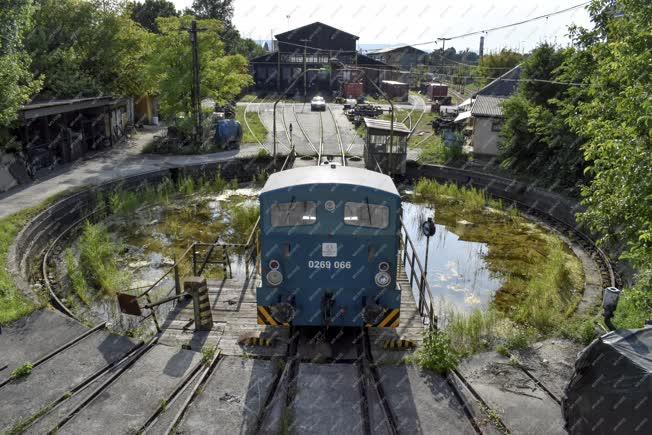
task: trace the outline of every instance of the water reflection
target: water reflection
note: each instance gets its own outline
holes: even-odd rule
[[[427,270],[428,282],[440,309],[451,307],[460,312],[470,312],[478,308],[485,307],[492,300],[494,293],[501,287],[502,282],[491,275],[486,266],[484,259],[488,249],[486,244],[461,240],[451,229],[436,223],[437,231],[430,241],[428,269]],[[421,261],[425,261],[426,237],[420,232],[420,224],[429,217],[436,217],[434,209],[425,205],[403,202],[403,218],[409,235]],[[469,225],[470,223],[461,220],[458,225]]]

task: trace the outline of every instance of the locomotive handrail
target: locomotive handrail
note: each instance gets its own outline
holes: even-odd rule
[[[412,290],[416,277],[416,282],[419,298],[417,302],[421,316],[428,319],[430,328],[437,328],[437,318],[433,304],[433,298],[431,289],[427,280],[427,274],[421,262],[418,257],[417,252],[401,217],[400,221],[401,225],[401,240],[403,247],[402,263],[403,269],[405,272],[408,260],[410,264],[410,272],[409,277],[410,287]]]

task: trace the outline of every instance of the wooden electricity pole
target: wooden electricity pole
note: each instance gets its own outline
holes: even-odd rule
[[[200,70],[198,48],[198,33],[207,29],[197,29],[197,22],[193,20],[190,28],[184,28],[189,34],[191,44],[192,56],[192,72],[191,95],[192,117],[193,115],[193,140],[196,144],[201,143],[203,139],[202,128],[202,113],[201,106],[200,83]]]

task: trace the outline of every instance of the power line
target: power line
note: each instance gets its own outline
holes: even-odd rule
[[[449,37],[440,37],[433,40],[407,44],[403,46],[416,46],[434,44],[438,43],[439,40],[443,40],[447,41],[481,34],[517,26],[525,24],[542,19],[562,14],[585,6],[591,3],[589,0],[557,11],[544,14],[516,22],[490,28],[473,31]],[[304,48],[304,44],[298,44],[282,41],[283,44]],[[322,48],[307,46],[310,49],[322,51],[329,51]],[[355,53],[355,51],[346,51],[337,51],[337,53]]]
[[[516,22],[491,28],[474,31],[449,37],[434,39],[436,40],[410,44],[408,45],[414,46],[431,44],[435,43],[439,40],[449,40],[458,39],[470,36],[486,33],[493,31],[500,30],[521,25],[541,19],[565,13],[575,9],[578,9],[591,3],[590,0],[582,3],[563,9]]]

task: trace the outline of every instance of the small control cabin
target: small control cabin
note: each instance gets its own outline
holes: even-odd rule
[[[383,173],[391,175],[404,175],[406,170],[407,150],[407,141],[411,131],[405,124],[398,122],[394,122],[392,133],[391,121],[381,120],[369,118],[364,118],[366,128],[365,149],[364,154],[365,168],[376,171],[380,169]]]

